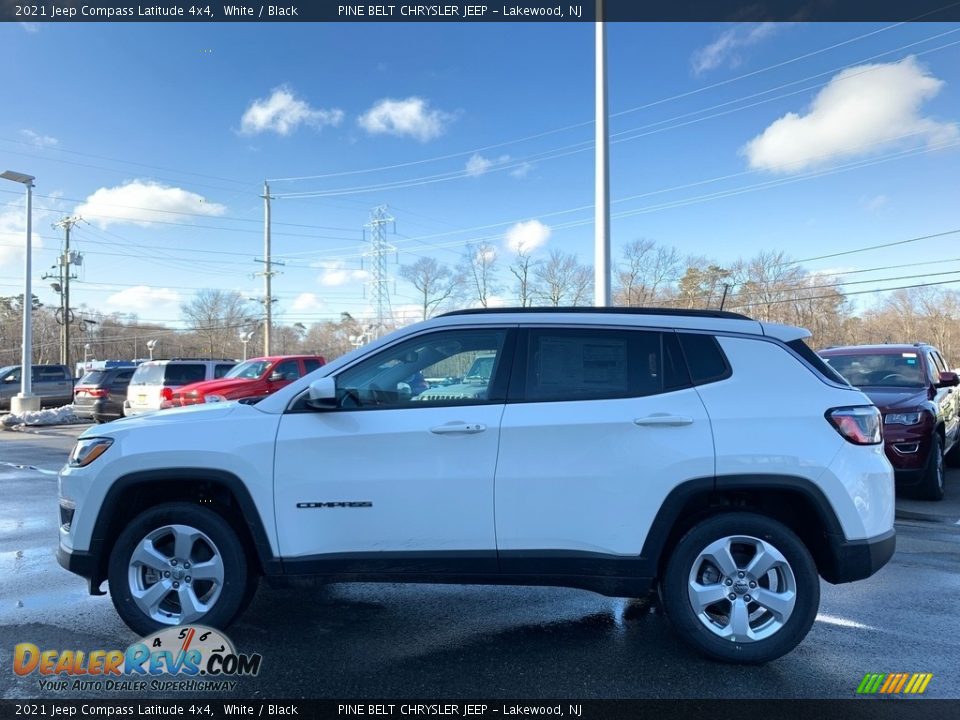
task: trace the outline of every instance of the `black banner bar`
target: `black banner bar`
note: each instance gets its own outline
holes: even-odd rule
[[[214,720],[229,718],[298,718],[304,720],[419,720],[526,720],[533,718],[576,720],[686,720],[692,718],[733,717],[767,717],[779,720],[834,720],[955,720],[960,709],[960,702],[921,698],[907,700],[872,697],[846,700],[584,700],[374,700],[212,700],[200,698],[175,701],[159,700],[0,700],[0,720],[68,718],[192,718]]]
[[[510,0],[503,2],[488,0],[422,0],[418,2],[350,2],[346,0],[278,0],[272,2],[227,2],[148,0],[143,4],[126,0],[49,0],[34,2],[26,0],[0,0],[0,21],[22,22],[397,22],[594,22],[597,18],[597,0]],[[960,0],[756,0],[602,0],[603,20],[610,22],[691,22],[713,21],[746,22],[900,22],[960,22]]]

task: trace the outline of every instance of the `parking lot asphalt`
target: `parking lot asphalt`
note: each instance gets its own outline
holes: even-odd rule
[[[820,616],[805,641],[793,653],[759,668],[723,665],[705,659],[684,647],[655,603],[610,598],[572,589],[545,588],[359,584],[279,590],[262,585],[249,610],[227,632],[241,652],[260,652],[264,658],[260,676],[240,680],[231,698],[426,698],[851,698],[866,672],[933,672],[925,697],[960,699],[960,637],[956,609],[960,577],[960,471],[950,471],[943,503],[898,502],[898,549],[890,564],[869,580],[836,587],[823,582]],[[0,698],[138,697],[134,692],[41,691],[36,676],[19,677],[10,671],[15,644],[29,641],[45,649],[124,649],[137,638],[118,618],[108,597],[89,597],[84,581],[56,564],[56,474],[84,425],[0,433]],[[179,698],[182,693],[151,693],[151,697]]]

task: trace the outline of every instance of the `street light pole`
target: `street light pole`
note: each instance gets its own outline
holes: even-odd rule
[[[31,261],[32,251],[32,190],[35,177],[14,171],[6,171],[0,174],[0,178],[26,185],[26,215],[25,268],[23,314],[21,370],[21,392],[11,400],[11,411],[15,413],[39,410],[40,398],[32,396],[32,285],[31,281],[32,265]]]
[[[611,305],[611,261],[609,219],[609,190],[607,77],[606,46],[606,30],[604,20],[604,0],[597,0],[596,5],[595,42],[595,281],[595,306],[602,307]]]

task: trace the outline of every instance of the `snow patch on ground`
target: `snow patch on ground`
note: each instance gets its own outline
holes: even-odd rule
[[[52,408],[18,414],[10,413],[0,416],[0,425],[1,429],[14,430],[19,429],[25,426],[38,426],[61,425],[84,423],[89,421],[78,417],[74,414],[72,405],[67,405],[59,408]]]

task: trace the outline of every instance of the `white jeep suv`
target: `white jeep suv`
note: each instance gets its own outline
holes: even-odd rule
[[[614,596],[641,597],[656,589],[679,634],[703,653],[724,660],[758,664],[783,655],[803,640],[817,615],[821,577],[832,584],[868,578],[889,560],[895,549],[893,471],[883,452],[879,412],[866,397],[836,375],[802,342],[808,331],[722,312],[593,309],[458,311],[403,329],[336,360],[263,400],[198,406],[127,419],[85,431],[60,475],[60,564],[86,578],[94,595],[106,579],[119,616],[141,635],[182,622],[225,627],[245,609],[261,576],[319,575],[330,581],[481,583],[570,586]],[[496,358],[484,393],[417,398],[428,389],[410,378],[458,376],[479,356]]]

